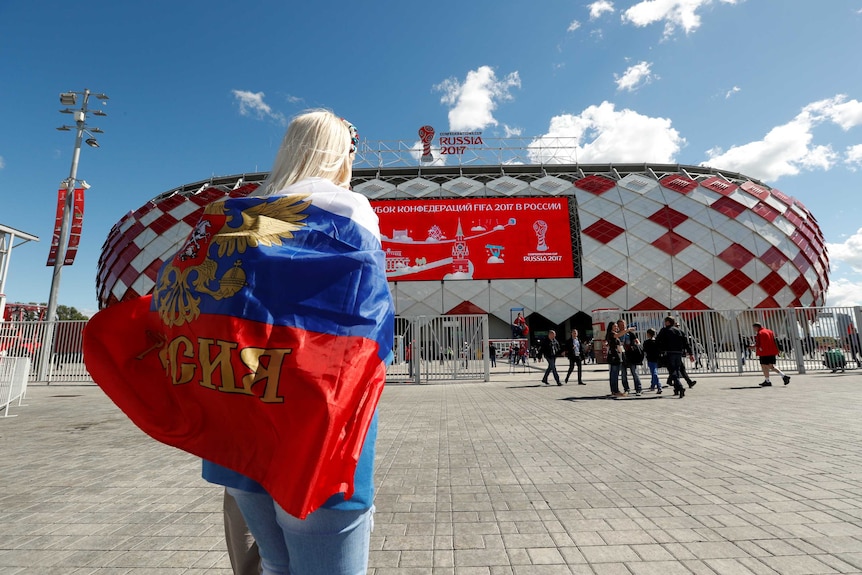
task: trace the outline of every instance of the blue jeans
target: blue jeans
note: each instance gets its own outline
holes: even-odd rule
[[[651,382],[650,389],[655,389],[661,390],[662,388],[660,380],[657,372],[658,366],[658,362],[653,362],[647,361],[647,365],[649,369],[651,378]]]
[[[612,394],[619,393],[619,378],[621,366],[618,364],[609,364],[609,379],[611,392]]]
[[[627,374],[631,374],[634,382],[634,387],[637,392],[641,391],[641,382],[638,374],[636,365],[623,364],[621,371],[621,376],[623,388],[627,392],[629,391],[629,387],[627,379]]]
[[[370,534],[373,527],[373,508],[357,510],[339,510],[320,508],[302,520],[287,514],[267,493],[256,493],[227,487],[228,492],[234,497],[259,548],[261,559],[262,575],[363,575],[367,572],[370,538]]]

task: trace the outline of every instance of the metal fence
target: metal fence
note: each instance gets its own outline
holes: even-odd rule
[[[748,348],[754,334],[752,323],[759,322],[776,334],[780,350],[778,365],[781,369],[799,373],[822,370],[828,371],[862,367],[862,351],[858,329],[862,321],[862,307],[851,307],[681,311],[646,311],[596,310],[592,317],[596,342],[600,345],[606,323],[623,317],[643,341],[648,328],[659,331],[667,314],[674,316],[690,339],[696,358],[687,370],[702,373],[740,373],[761,371],[756,356]],[[490,339],[488,316],[479,314],[396,317],[394,360],[387,370],[387,382],[416,383],[438,381],[490,380],[489,344],[497,349],[497,374],[505,366],[510,371],[526,370],[526,362],[511,362],[512,349],[527,340]],[[83,361],[82,336],[86,321],[26,322],[0,321],[0,357],[30,357],[29,382],[91,382]]]
[[[0,325],[0,357],[30,357],[29,381],[60,382],[90,382],[91,378],[83,363],[82,336],[86,321],[56,321],[52,322],[28,321],[2,321]]]
[[[489,380],[490,376],[487,350],[488,334],[488,315],[466,314],[464,315],[424,316],[410,317],[396,316],[394,360],[387,369],[387,383],[419,383],[437,381]]]
[[[687,369],[705,373],[731,373],[760,372],[760,366],[754,351],[749,349],[755,333],[752,324],[757,322],[774,332],[780,351],[777,364],[780,369],[801,373],[820,370],[835,370],[833,357],[844,357],[840,367],[862,367],[862,352],[857,328],[862,320],[862,307],[834,307],[830,308],[804,308],[652,312],[602,310],[593,314],[593,326],[601,326],[620,318],[625,319],[628,325],[633,327],[642,341],[646,338],[646,331],[650,328],[658,332],[666,315],[676,317],[680,327],[689,338],[696,359]],[[596,339],[604,338],[604,331],[596,331]]]

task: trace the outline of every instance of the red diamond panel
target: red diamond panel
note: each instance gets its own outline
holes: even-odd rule
[[[664,206],[664,207],[652,214],[648,219],[662,226],[672,229],[684,222],[689,217],[673,209],[668,206]]]
[[[776,294],[787,285],[784,279],[777,273],[773,271],[762,280],[759,283],[766,293],[773,297]]]
[[[717,211],[724,214],[729,217],[735,219],[740,214],[746,210],[745,206],[727,197],[722,197],[712,203],[711,207]]]
[[[772,196],[778,199],[789,206],[793,204],[793,199],[777,189],[773,188],[771,191]]]
[[[674,256],[689,246],[693,242],[672,231],[668,231],[667,233],[653,241],[652,245],[670,255]]]
[[[790,284],[790,288],[794,295],[800,298],[808,291],[810,287],[804,277],[800,276]]]
[[[760,202],[752,208],[752,212],[753,211],[768,221],[773,222],[780,214],[780,212],[769,205],[762,202]]]
[[[789,259],[777,248],[773,246],[763,254],[760,258],[762,262],[775,271],[779,270]]]
[[[717,282],[723,288],[730,293],[735,296],[737,295],[753,283],[753,280],[739,270],[733,270],[728,274]]]
[[[606,298],[624,286],[625,282],[607,271],[603,271],[598,275],[584,284],[588,288],[604,298]]]
[[[706,188],[725,196],[729,195],[739,187],[735,184],[733,184],[720,177],[715,176],[709,178],[701,183],[700,185]]]
[[[692,295],[694,295],[702,291],[712,283],[711,279],[696,270],[692,270],[674,283],[681,289]]]
[[[654,299],[650,297],[648,297],[629,309],[636,311],[660,311],[667,310],[668,307]]]
[[[769,195],[769,190],[762,186],[755,184],[751,181],[747,181],[739,187],[744,190],[753,196],[761,200],[765,200]]]
[[[772,296],[769,296],[755,306],[755,308],[764,309],[774,309],[782,307]]]
[[[660,184],[665,188],[679,192],[683,194],[687,194],[697,188],[698,184],[693,180],[681,175],[670,175],[660,179]]]
[[[700,310],[711,309],[696,297],[690,297],[685,300],[677,305],[674,309],[681,310]]]
[[[796,228],[801,228],[803,225],[803,220],[791,209],[787,209],[783,216],[790,221]]]
[[[724,250],[718,257],[729,265],[737,269],[744,267],[749,261],[755,257],[754,255],[740,244],[734,243]]]
[[[616,182],[608,178],[596,175],[590,175],[574,182],[574,186],[585,191],[592,193],[598,196],[606,192],[616,186]]]
[[[624,232],[624,229],[614,224],[603,219],[600,219],[583,230],[583,233],[596,240],[604,244],[606,244],[614,239]]]
[[[811,265],[804,253],[805,252],[801,252],[793,259],[793,263],[802,274],[806,272],[810,269]]]

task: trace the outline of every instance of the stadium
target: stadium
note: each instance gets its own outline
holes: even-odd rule
[[[398,315],[407,318],[487,313],[490,339],[511,338],[511,323],[518,311],[523,311],[534,338],[554,329],[565,334],[574,327],[587,337],[602,338],[607,319],[624,313],[631,323],[661,327],[658,318],[669,312],[689,321],[689,328],[717,349],[736,343],[753,318],[770,320],[783,311],[798,308],[799,318],[775,326],[777,335],[805,341],[828,289],[829,262],[823,235],[812,213],[798,200],[745,175],[702,166],[655,164],[580,164],[553,157],[524,145],[521,160],[503,157],[516,147],[490,144],[478,138],[482,148],[462,146],[455,166],[410,147],[364,146],[354,166],[352,189],[368,198],[379,217],[390,287]],[[195,182],[164,192],[118,221],[108,236],[98,265],[97,294],[101,307],[151,292],[160,265],[174,254],[194,226],[204,205],[218,198],[250,194],[265,178],[266,172],[226,176]],[[711,324],[727,324],[727,318],[736,319],[737,327],[694,325],[693,318],[712,312]]]

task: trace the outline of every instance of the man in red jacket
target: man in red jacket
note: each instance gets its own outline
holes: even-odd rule
[[[784,385],[789,384],[791,378],[776,367],[776,358],[779,352],[776,342],[774,332],[764,327],[759,323],[753,323],[756,333],[754,343],[750,348],[755,350],[760,362],[762,371],[765,379],[759,386],[765,387],[772,386],[769,377],[770,371],[774,371],[781,375]]]

